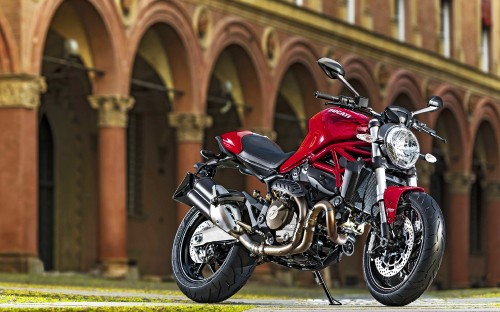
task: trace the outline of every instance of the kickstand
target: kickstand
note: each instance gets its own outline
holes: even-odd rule
[[[319,271],[313,271],[313,273],[315,280],[317,284],[322,286],[325,293],[330,303],[330,305],[342,305],[342,303],[334,298],[332,296],[324,280]]]

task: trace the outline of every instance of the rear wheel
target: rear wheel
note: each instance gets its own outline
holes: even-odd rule
[[[214,226],[212,222],[206,219],[196,208],[192,208],[187,214],[179,227],[174,240],[172,254],[172,266],[175,279],[180,289],[186,296],[194,301],[204,303],[214,303],[223,301],[232,296],[242,288],[254,270],[256,261],[243,246],[233,242],[210,243],[202,246],[197,245],[197,236],[202,230]]]
[[[371,293],[377,301],[383,304],[393,306],[401,306],[409,304],[421,296],[431,283],[436,275],[443,256],[445,244],[445,232],[443,215],[438,205],[427,193],[410,193],[404,196],[403,203],[398,208],[396,217],[393,223],[394,243],[385,249],[377,248],[379,241],[375,230],[371,230],[369,238],[365,246],[363,261],[363,268],[365,280]],[[370,240],[375,247],[368,253]]]

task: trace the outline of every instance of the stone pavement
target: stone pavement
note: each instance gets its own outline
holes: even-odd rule
[[[295,312],[326,311],[416,311],[420,312],[429,311],[500,311],[500,298],[473,298],[439,299],[426,296],[405,307],[387,307],[380,304],[372,298],[365,295],[350,295],[337,298],[342,302],[343,306],[329,306],[327,300],[318,299],[229,299],[222,304],[230,305],[242,304],[257,306],[249,311],[253,312],[270,311],[291,311]],[[152,309],[164,307],[192,304],[196,304],[182,296],[163,295],[137,291],[133,292],[121,291],[107,291],[43,288],[17,287],[0,287],[0,289],[21,290],[51,293],[71,295],[117,297],[131,297],[180,301],[175,303],[147,302],[64,302],[42,303],[6,303],[0,304],[0,309],[9,308],[77,308],[120,307],[147,307]]]

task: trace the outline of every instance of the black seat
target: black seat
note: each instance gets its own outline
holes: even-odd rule
[[[285,153],[279,146],[268,138],[264,136],[256,134],[250,134],[242,137],[242,152],[237,157],[250,165],[259,173],[267,176],[274,171],[291,156],[294,152]]]

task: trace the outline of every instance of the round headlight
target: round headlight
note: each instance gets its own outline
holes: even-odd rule
[[[402,169],[409,169],[413,167],[418,159],[420,151],[418,140],[412,132],[406,128],[401,126],[395,126],[389,129],[385,137],[385,151],[391,162],[396,166]]]

